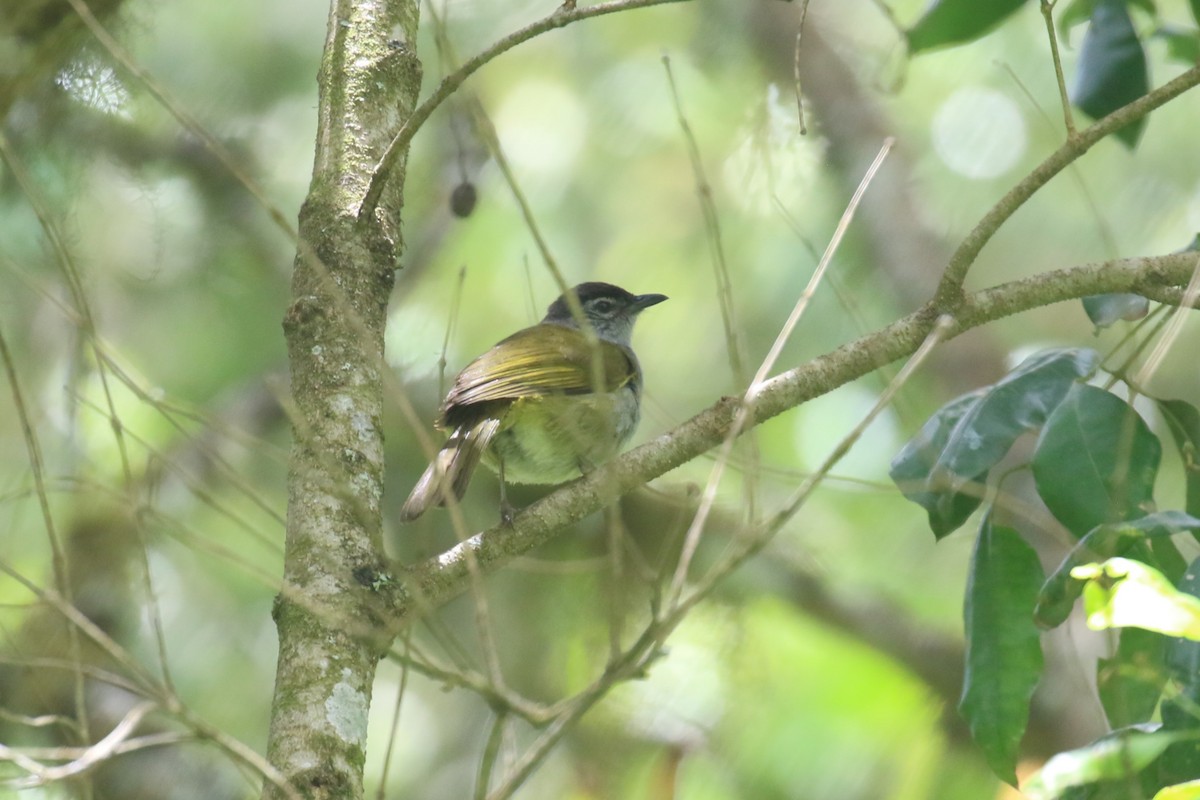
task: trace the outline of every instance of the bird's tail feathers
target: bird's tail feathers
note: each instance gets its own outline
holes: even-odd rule
[[[469,427],[463,426],[454,431],[417,482],[403,506],[400,515],[402,521],[413,521],[431,507],[445,505],[451,492],[456,499],[461,499],[484,452],[499,429],[500,421],[493,418],[486,418]]]

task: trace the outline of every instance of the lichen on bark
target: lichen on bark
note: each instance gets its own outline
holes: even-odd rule
[[[399,227],[405,162],[397,162],[375,214],[359,219],[360,201],[381,153],[416,105],[422,67],[409,43],[416,39],[417,0],[333,0],[319,77],[318,130],[312,183],[300,215],[300,240],[295,260],[291,304],[283,319],[291,369],[291,408],[294,439],[288,479],[288,514],[283,586],[275,612],[280,646],[267,756],[303,797],[361,797],[367,714],[377,661],[388,640],[375,591],[358,576],[381,571],[381,504],[383,480],[382,385],[384,323],[396,261],[403,245]],[[264,797],[287,796],[268,784]]]

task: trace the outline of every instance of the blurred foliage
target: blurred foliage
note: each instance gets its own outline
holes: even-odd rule
[[[428,429],[450,375],[493,341],[537,319],[557,293],[470,107],[479,100],[567,282],[597,279],[672,297],[641,322],[634,340],[647,376],[641,442],[739,389],[729,367],[710,241],[661,58],[667,55],[718,213],[737,329],[750,365],[757,365],[799,296],[863,169],[853,152],[878,150],[884,131],[899,142],[779,364],[788,368],[912,310],[937,280],[946,254],[996,200],[1063,141],[1058,87],[1037,2],[1005,3],[1003,23],[959,37],[969,44],[906,56],[906,39],[928,9],[923,1],[812,3],[803,51],[810,135],[799,137],[791,74],[798,4],[704,0],[600,18],[545,35],[486,66],[417,135],[408,167],[405,216],[407,244],[389,321],[388,358],[398,378],[388,416],[388,547],[403,562],[435,555],[455,542],[440,511],[402,528],[392,521],[426,460],[397,395],[401,390]],[[0,324],[43,463],[50,538],[9,382],[0,409],[0,563],[40,587],[57,587],[152,674],[161,674],[156,625],[176,692],[196,718],[263,750],[276,650],[270,611],[281,564],[288,436],[282,319],[294,246],[238,181],[57,3],[40,3],[52,40],[0,7],[4,159],[0,169]],[[1124,320],[1095,333],[1080,303],[1021,315],[944,346],[775,541],[679,626],[644,679],[622,685],[592,711],[518,793],[519,798],[946,798],[997,797],[999,783],[953,713],[962,687],[962,603],[974,538],[928,536],[925,515],[886,480],[892,456],[948,398],[998,381],[1035,349],[1089,346],[1107,357],[1135,327]],[[286,218],[295,219],[311,173],[316,74],[327,18],[319,4],[125,1],[102,17],[141,66],[230,151]],[[673,558],[713,462],[700,458],[623,502],[624,544],[614,558],[605,520],[593,518],[486,582],[488,616],[506,686],[547,705],[590,683],[603,669],[614,636],[636,633]],[[1192,158],[1200,108],[1189,94],[1151,115],[1133,149],[1106,140],[1015,214],[973,266],[971,285],[991,285],[1064,265],[1176,250],[1200,229],[1200,159]],[[470,797],[493,714],[487,702],[444,675],[403,671],[397,658],[382,667],[372,706],[367,793],[385,779],[388,797]],[[10,715],[79,714],[72,662],[113,670],[110,653],[74,650],[57,613],[6,573],[0,575],[0,719],[0,742],[12,746],[73,745],[100,738],[134,705],[130,690],[86,680],[87,731],[65,723],[33,728]],[[722,486],[697,567],[713,563],[752,512],[777,507],[874,403],[891,373],[885,370],[762,425]],[[93,773],[92,798],[163,797],[212,798],[253,796],[256,781],[210,744],[186,743],[120,756]],[[1025,756],[1036,762],[1105,733],[1091,666],[1112,642],[1077,629],[1065,636],[1067,657],[1047,655],[1046,699],[1035,695]],[[411,653],[447,668],[487,672],[474,602],[464,597],[412,632]],[[437,9],[461,58],[553,9],[548,3],[452,0]],[[1195,2],[1158,0],[1153,18],[1135,4],[1132,24],[1155,86],[1182,70],[1177,57],[1195,37]],[[1182,508],[1194,481],[1194,424],[1147,413],[1147,427],[1170,448],[1154,489],[1161,508]],[[1138,388],[1155,397],[1198,398],[1193,321]],[[1025,533],[1049,572],[1076,542],[1041,510]],[[473,529],[496,522],[496,482],[481,475],[463,507]],[[515,722],[500,744],[500,766],[521,754],[537,730]],[[442,75],[431,24],[423,26],[427,91]],[[1065,74],[1076,77],[1089,46],[1061,40]],[[156,713],[142,731],[185,732],[176,716]],[[55,580],[51,541],[66,555],[69,575]],[[1029,460],[1015,427],[1009,460]],[[521,487],[511,498],[522,505],[543,492]],[[398,737],[388,740],[401,684]]]

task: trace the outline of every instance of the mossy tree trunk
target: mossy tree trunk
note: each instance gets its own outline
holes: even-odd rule
[[[333,0],[319,78],[319,119],[313,178],[300,218],[300,243],[295,261],[292,302],[283,323],[289,352],[294,440],[290,466],[284,581],[274,612],[279,636],[279,655],[267,758],[303,797],[361,798],[368,712],[377,663],[389,640],[372,583],[382,569],[381,504],[384,468],[381,424],[383,347],[386,310],[401,244],[400,219],[404,166],[402,158],[391,175],[377,211],[360,220],[359,210],[376,162],[417,103],[422,68],[416,55],[418,0]],[[263,797],[287,796],[269,782]]]

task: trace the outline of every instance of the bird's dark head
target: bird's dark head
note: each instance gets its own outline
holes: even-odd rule
[[[629,345],[633,324],[640,311],[669,299],[663,294],[635,295],[617,286],[601,282],[587,282],[575,286],[570,290],[578,299],[584,315],[599,338]],[[572,314],[565,294],[556,300],[549,307],[543,322],[579,328],[578,322]]]

